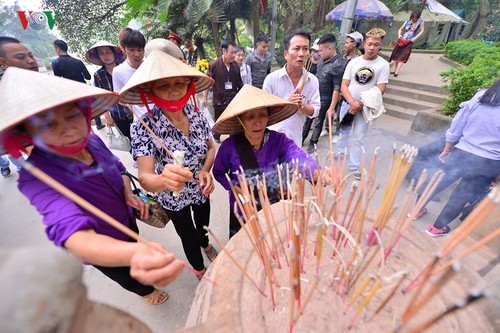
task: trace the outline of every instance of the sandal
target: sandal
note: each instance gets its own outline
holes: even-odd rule
[[[205,248],[203,248],[203,250],[210,261],[211,262],[213,262],[216,258],[218,254],[217,250],[214,248],[212,244],[207,244],[209,245]]]
[[[151,294],[144,296],[143,297],[144,300],[150,304],[155,305],[159,305],[165,302],[169,297],[168,293],[164,291],[155,288],[155,289]]]

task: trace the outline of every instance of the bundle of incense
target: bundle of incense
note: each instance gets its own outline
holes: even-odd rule
[[[471,246],[455,256],[454,258],[435,269],[432,273],[432,275],[438,274],[449,267],[457,262],[475,251],[492,240],[500,236],[500,228],[497,228],[496,230],[484,237],[479,241],[475,244]]]
[[[403,325],[408,323],[408,321],[418,313],[427,303],[432,297],[439,293],[439,292],[443,287],[455,274],[459,270],[460,266],[457,264],[455,264],[442,275],[420,298],[415,302],[411,302],[407,309],[401,318],[401,322]]]
[[[444,318],[449,315],[472,304],[477,301],[482,299],[486,296],[481,292],[475,291],[471,291],[463,302],[458,302],[451,306],[441,313],[436,314],[435,316],[424,322],[419,324],[412,328],[406,331],[405,333],[419,333],[424,331]],[[399,332],[398,330],[394,332]]]
[[[257,249],[266,272],[266,276],[269,280],[269,285],[271,297],[274,307],[275,301],[273,287],[274,284],[279,285],[275,277],[267,250],[269,247],[267,240],[264,236],[257,216],[257,205],[252,185],[247,180],[243,171],[238,176],[239,183],[242,184],[242,190],[246,197],[246,202],[243,206],[248,216],[252,216],[251,220],[247,220],[247,224],[249,225],[251,233],[255,242]]]
[[[367,305],[379,290],[382,284],[382,280],[378,278],[377,278],[371,289],[368,294],[357,308],[355,313],[351,320],[350,325],[349,323],[348,329],[351,329],[354,324],[359,316],[363,311]]]
[[[444,245],[442,250],[444,255],[448,255],[469,235],[487,218],[500,202],[500,185],[492,188],[490,192],[484,200],[472,211]]]
[[[498,185],[492,189],[488,195],[467,217],[461,225],[450,237],[443,246],[442,249],[443,256],[448,256],[457,247],[488,217],[500,202],[500,190]],[[422,278],[430,269],[430,263],[415,277],[405,289],[404,291],[407,292],[414,288]],[[475,245],[472,250],[466,250],[468,255],[490,240],[489,236],[486,240]],[[438,272],[442,271],[445,268],[437,268]],[[437,273],[431,272],[429,274],[435,274]],[[445,265],[449,266],[449,264],[443,264]]]
[[[266,221],[267,229],[270,235],[271,245],[271,254],[278,264],[278,268],[282,267],[281,266],[278,253],[278,249],[276,245],[276,242],[274,233],[274,229],[271,222],[271,217],[272,213],[270,210],[270,204],[265,193],[265,179],[265,175],[263,175],[263,181],[261,182],[259,181],[257,185],[259,201],[261,202],[262,212],[263,210],[265,221]]]
[[[367,240],[367,245],[374,245],[374,231],[378,231],[380,233],[384,228],[391,215],[393,205],[400,187],[406,175],[410,168],[417,153],[417,149],[414,146],[404,145],[400,150],[395,159],[394,164],[390,169],[391,171],[384,191],[382,203],[374,223],[374,226]]]

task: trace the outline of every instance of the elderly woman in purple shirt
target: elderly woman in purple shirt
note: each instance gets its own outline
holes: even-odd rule
[[[278,192],[279,185],[276,168],[278,164],[287,163],[298,159],[300,165],[309,164],[312,170],[316,169],[316,162],[284,134],[265,128],[291,116],[297,111],[297,105],[252,86],[245,85],[235,97],[220,117],[214,126],[213,131],[220,134],[232,134],[229,138],[222,143],[215,159],[213,170],[214,178],[229,192],[230,202],[230,216],[229,237],[233,236],[241,227],[233,211],[235,199],[230,189],[230,185],[226,177],[227,174],[234,184],[238,183],[236,173],[240,171],[240,165],[244,169],[247,177],[251,177],[265,173],[268,186],[268,195],[272,203],[279,201]]]
[[[143,201],[132,193],[129,179],[122,175],[126,168],[110,151],[97,135],[91,133],[90,120],[118,102],[118,94],[64,79],[13,68],[7,70],[0,85],[2,97],[0,118],[2,139],[0,147],[15,147],[22,148],[22,144],[35,144],[27,161],[128,228],[138,232],[133,208],[137,209],[142,217],[147,218],[147,208]],[[141,296],[151,304],[162,304],[168,297],[167,293],[155,288],[152,284],[164,285],[174,280],[182,272],[183,263],[164,251],[160,244],[155,244],[157,252],[136,242],[98,217],[73,202],[23,168],[19,176],[18,186],[20,190],[42,215],[48,238],[58,246],[64,248],[85,262],[91,264],[124,288]],[[9,148],[9,152],[16,155],[16,149]]]
[[[426,233],[433,237],[447,235],[451,230],[448,225],[460,214],[467,203],[472,203],[476,197],[480,196],[500,174],[500,80],[497,80],[490,88],[479,91],[469,100],[460,105],[460,110],[454,118],[446,134],[446,143],[438,159],[443,163],[445,175],[435,191],[434,195],[442,191],[457,180],[461,179],[458,185],[452,193],[448,201],[434,223],[426,229]],[[425,206],[421,211],[415,215],[419,218],[427,213]]]

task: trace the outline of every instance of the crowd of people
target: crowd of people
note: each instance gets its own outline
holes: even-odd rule
[[[348,154],[349,173],[356,179],[363,178],[362,151],[370,123],[383,112],[382,96],[388,83],[390,71],[389,62],[379,55],[386,31],[375,27],[363,35],[356,31],[344,36],[343,54],[337,54],[337,37],[330,33],[319,37],[313,46],[317,54],[313,73],[307,65],[311,50],[311,35],[307,30],[297,29],[287,33],[283,41],[284,66],[272,72],[268,36],[256,36],[254,50],[245,57],[245,49],[230,40],[224,40],[220,46],[220,57],[210,64],[206,75],[192,68],[188,59],[193,50],[180,50],[182,39],[173,32],[165,39],[154,39],[148,42],[140,31],[126,28],[119,31],[119,46],[102,40],[89,48],[84,56],[88,62],[101,66],[94,74],[94,87],[83,83],[92,78],[82,62],[68,55],[68,45],[60,39],[53,43],[59,57],[54,63],[54,76],[40,75],[32,54],[19,40],[0,36],[0,51],[2,108],[0,154],[9,154],[19,171],[19,188],[43,217],[47,236],[57,246],[62,247],[149,303],[159,305],[168,299],[168,293],[155,287],[167,285],[180,274],[185,264],[166,251],[161,244],[140,244],[132,237],[111,226],[99,215],[84,209],[23,167],[23,163],[30,163],[129,229],[139,234],[136,218],[147,219],[149,211],[144,199],[133,193],[125,167],[91,128],[91,119],[95,119],[96,129],[116,126],[131,142],[131,154],[141,187],[147,191],[157,193],[160,206],[172,222],[191,268],[200,279],[206,271],[203,253],[211,263],[218,255],[204,228],[210,225],[211,194],[217,181],[228,191],[230,210],[228,229],[231,238],[241,227],[230,186],[239,183],[235,173],[242,165],[249,177],[264,171],[272,178],[277,164],[300,161],[315,173],[319,167],[311,156],[322,134],[333,131],[328,125],[337,120],[336,157]],[[500,158],[498,112],[499,81],[488,90],[480,92],[462,107],[446,136],[444,149],[439,157],[449,174],[436,193],[458,179],[462,180],[435,223],[426,230],[431,236],[444,235],[450,232],[448,224],[497,177]],[[424,26],[416,12],[400,29],[402,42],[394,51],[391,59],[396,61],[395,77],[410,55],[412,42],[422,34]],[[213,94],[211,100],[216,124],[211,128],[203,113],[197,110],[209,104],[209,89]],[[10,175],[9,160],[2,156],[0,163],[4,178]],[[276,189],[271,185],[268,189],[272,203],[279,200]],[[464,163],[451,161],[470,161],[474,168],[456,167]],[[302,149],[312,126],[313,130],[306,150]],[[200,106],[195,96],[203,93]],[[350,135],[352,139],[351,149],[347,150]],[[223,143],[220,135],[230,135]],[[100,115],[104,115],[105,124],[101,124]]]

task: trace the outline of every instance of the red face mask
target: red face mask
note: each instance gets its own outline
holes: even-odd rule
[[[84,149],[87,145],[89,137],[91,130],[91,99],[86,100],[78,101],[77,106],[85,116],[87,125],[87,135],[84,141],[81,145],[72,147],[64,147],[60,146],[44,145],[51,150],[59,153],[72,155],[78,153]]]
[[[148,102],[146,97],[152,102],[160,108],[168,112],[176,112],[182,109],[187,103],[190,97],[196,93],[194,82],[195,81],[191,80],[186,95],[178,101],[168,101],[160,98],[148,91],[141,88],[139,88],[140,96],[143,103],[146,107],[150,116],[154,118],[152,113],[148,106]],[[194,97],[195,109],[197,111],[196,99]]]

